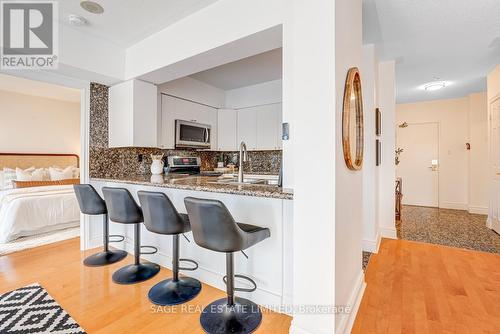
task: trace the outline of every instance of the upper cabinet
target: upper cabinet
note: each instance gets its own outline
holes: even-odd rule
[[[246,143],[248,150],[277,150],[282,148],[281,133],[282,114],[281,103],[272,104],[242,109],[238,110],[238,142],[243,141]]]
[[[238,138],[237,142],[238,146],[241,141],[244,141],[248,150],[257,150],[257,116],[258,108],[246,108],[238,110]]]
[[[109,147],[129,147],[133,146],[146,147],[157,147],[157,141],[157,87],[152,84],[138,80],[130,80],[114,86],[109,89],[109,103],[108,107],[109,125]]]
[[[161,123],[159,141],[159,147],[167,149],[175,149],[175,120],[181,120],[198,123],[206,125],[210,125],[211,137],[211,150],[217,150],[217,130],[218,126],[217,121],[217,109],[205,105],[164,94],[161,94]]]
[[[238,141],[237,143],[238,135],[237,137],[238,114],[236,110],[232,109],[219,109],[218,112],[217,141],[218,151],[234,151],[238,150]]]

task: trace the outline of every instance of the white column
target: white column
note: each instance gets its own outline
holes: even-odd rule
[[[335,124],[335,15],[335,1],[311,1],[291,0],[285,5],[286,17],[284,24],[283,61],[284,59],[283,105],[285,121],[290,120],[291,140],[287,145],[293,142],[294,190],[293,287],[293,302],[296,307],[302,307],[310,305],[331,306],[335,304],[335,157],[338,148],[335,144],[336,131]],[[327,313],[303,313],[298,310],[294,315],[290,333],[333,333],[335,329],[335,316]]]
[[[377,137],[375,133],[375,110],[378,106],[376,88],[378,84],[378,63],[374,44],[363,45],[363,61],[361,69],[364,109],[364,165],[362,170],[363,178],[363,241],[362,246],[364,251],[375,252],[377,251],[379,240],[378,221],[376,203],[377,203],[378,189],[376,159],[376,154],[375,145]]]
[[[395,219],[395,138],[396,131],[395,116],[395,61],[388,61],[379,63],[379,105],[382,115],[382,133],[381,137],[382,147],[381,164],[378,169],[379,177],[379,225],[381,236],[389,238],[396,238]]]

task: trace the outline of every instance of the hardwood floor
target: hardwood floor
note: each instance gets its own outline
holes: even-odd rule
[[[367,285],[352,333],[500,333],[500,255],[409,241],[383,239],[378,255],[373,254],[367,269],[365,278]]]
[[[0,257],[0,294],[36,282],[40,283],[59,304],[89,333],[203,333],[199,320],[199,316],[204,307],[214,300],[225,296],[224,292],[204,284],[200,295],[186,304],[174,307],[157,307],[150,303],[147,297],[148,290],[159,281],[172,276],[171,272],[164,268],[151,280],[136,285],[119,285],[112,282],[111,275],[118,268],[133,262],[132,256],[120,262],[106,267],[90,268],[83,266],[82,261],[86,256],[96,251],[79,252],[79,239],[76,238]],[[263,321],[256,333],[288,333],[291,317],[281,314],[264,311]]]

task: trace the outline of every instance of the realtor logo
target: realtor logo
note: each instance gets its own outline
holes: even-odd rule
[[[56,1],[0,1],[1,5],[2,30],[1,35],[2,47],[0,57],[0,69],[57,69],[57,22],[58,10]]]

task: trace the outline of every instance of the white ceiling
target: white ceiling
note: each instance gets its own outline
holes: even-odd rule
[[[461,97],[474,92],[484,91],[486,87],[486,75],[496,64],[500,63],[500,0],[363,0],[363,38],[365,44],[371,43],[376,44],[380,60],[396,59],[397,93],[397,103]],[[451,82],[450,86],[438,91],[430,92],[419,89],[422,84],[432,81],[435,76],[442,80]]]
[[[283,78],[282,77],[282,49],[278,48],[273,50],[226,64],[210,69],[192,75],[189,77],[199,80],[216,87],[225,90],[229,90]]]
[[[78,30],[103,39],[125,48],[130,46],[158,31],[217,1],[218,0],[149,0],[145,1],[131,0],[93,0],[101,5],[104,9],[104,14],[93,14],[80,7],[80,1],[76,0],[68,1],[68,0],[58,2],[60,15],[59,20],[64,24],[68,24],[68,15],[73,14],[81,16],[87,20],[89,24],[84,26],[77,27]]]
[[[5,91],[53,99],[69,102],[73,102],[80,103],[80,90],[65,87],[32,80],[22,78],[3,74],[0,74],[0,90]]]

